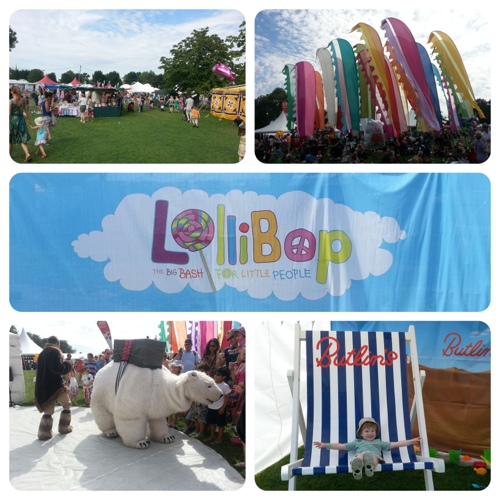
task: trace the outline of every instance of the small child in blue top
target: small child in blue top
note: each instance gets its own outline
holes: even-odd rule
[[[355,451],[356,454],[351,464],[353,475],[355,479],[362,479],[363,468],[367,477],[373,476],[375,468],[379,463],[383,463],[382,450],[387,451],[394,448],[420,444],[421,437],[394,442],[387,442],[376,438],[380,431],[378,423],[372,417],[364,417],[359,422],[357,434],[360,438],[345,444],[339,443],[330,443],[314,442],[314,446],[318,448],[324,448],[336,450]]]
[[[38,117],[34,119],[35,123],[35,126],[29,125],[32,130],[37,130],[36,138],[35,142],[35,146],[38,146],[34,154],[38,156],[41,151],[41,158],[46,158],[47,156],[45,152],[44,147],[47,143],[47,138],[48,130],[45,123],[44,119],[42,117]]]

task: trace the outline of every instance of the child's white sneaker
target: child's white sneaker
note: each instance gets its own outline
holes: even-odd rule
[[[365,452],[363,455],[363,464],[365,469],[365,473],[367,477],[369,477],[373,476],[375,469],[375,465],[373,456],[371,453]]]
[[[354,479],[358,480],[362,478],[363,460],[360,458],[354,458],[351,463],[352,471]]]

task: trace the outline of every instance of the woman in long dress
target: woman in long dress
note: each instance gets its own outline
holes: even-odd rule
[[[31,161],[31,156],[27,144],[27,142],[31,139],[24,113],[30,122],[31,120],[30,112],[26,100],[22,97],[20,88],[14,85],[11,90],[13,96],[9,103],[9,153],[12,157],[13,144],[20,144],[25,154],[25,162]]]

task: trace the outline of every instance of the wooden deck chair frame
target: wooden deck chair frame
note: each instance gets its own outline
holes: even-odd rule
[[[416,454],[413,446],[398,448],[383,452],[384,463],[377,466],[375,472],[386,471],[423,470],[426,490],[434,490],[432,472],[444,472],[444,460],[430,457],[425,420],[422,391],[425,375],[419,368],[414,325],[410,326],[408,332],[354,332],[302,331],[298,323],[295,328],[294,369],[288,373],[293,399],[290,463],[281,468],[281,479],[289,482],[288,490],[295,490],[297,476],[320,474],[348,473],[353,472],[350,465],[354,452],[318,449],[313,446],[313,441],[346,443],[355,439],[358,421],[364,417],[373,417],[380,424],[382,440],[391,442],[411,439],[413,425],[416,420],[421,441],[420,453]],[[307,421],[304,417],[300,403],[302,342],[306,349],[307,381]],[[305,450],[303,459],[298,460],[299,434],[301,434]],[[413,383],[414,399],[410,410],[408,395],[408,383]],[[411,382],[407,376],[407,362],[411,362]]]

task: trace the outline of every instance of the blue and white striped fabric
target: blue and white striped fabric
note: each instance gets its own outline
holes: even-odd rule
[[[307,408],[305,453],[302,466],[293,468],[292,475],[330,474],[351,472],[350,465],[354,452],[349,452],[314,448],[313,442],[346,443],[355,439],[359,420],[364,417],[372,417],[379,423],[381,432],[379,437],[384,441],[393,442],[412,438],[407,377],[405,332],[352,332],[306,331],[307,391]],[[378,465],[377,470],[433,469],[433,462],[418,462],[413,447],[409,446],[382,452],[386,464]]]

